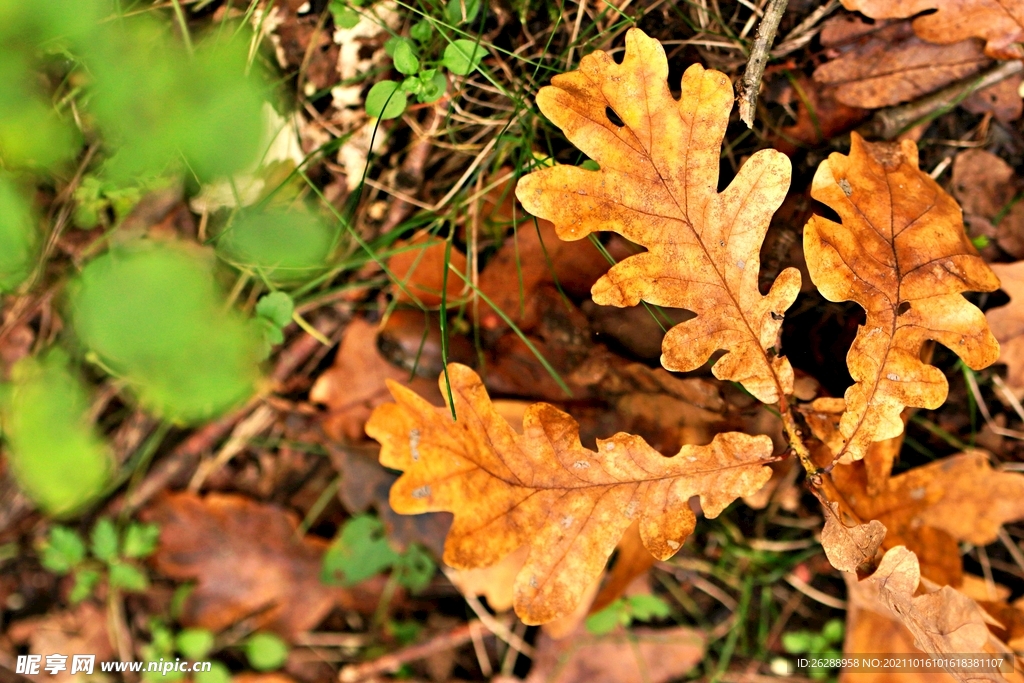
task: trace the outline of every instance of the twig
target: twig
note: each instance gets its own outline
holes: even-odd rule
[[[1024,70],[1024,62],[1013,60],[1001,63],[977,76],[958,82],[931,95],[903,105],[878,110],[862,131],[868,136],[893,139],[912,126],[929,120],[948,111],[976,91],[991,86]]]
[[[434,654],[458,648],[472,640],[474,629],[479,629],[482,625],[481,621],[475,620],[443,633],[438,634],[426,642],[404,648],[371,661],[345,667],[339,672],[338,679],[341,683],[356,683],[381,675],[397,671],[405,664],[426,658]]]
[[[822,29],[817,24],[840,6],[839,0],[829,0],[814,11],[783,38],[775,49],[771,51],[772,58],[783,56],[803,47]]]
[[[843,600],[836,598],[821,591],[808,584],[793,573],[790,573],[784,576],[784,580],[799,592],[812,599],[822,604],[836,609],[843,610],[847,609],[847,602]]]
[[[769,57],[769,51],[788,3],[788,0],[771,0],[765,10],[764,16],[759,23],[756,36],[742,81],[739,99],[740,118],[749,128],[753,128],[753,124],[757,98],[766,64]]]

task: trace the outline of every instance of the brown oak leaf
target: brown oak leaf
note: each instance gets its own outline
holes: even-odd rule
[[[998,362],[1007,364],[1006,385],[1019,397],[1024,391],[1024,260],[1011,264],[993,264],[992,268],[1001,281],[1001,287],[1010,296],[1010,302],[1006,305],[986,312],[986,317],[994,335],[1000,344],[1001,352]]]
[[[854,132],[849,157],[834,152],[819,166],[812,183],[812,196],[839,213],[842,224],[814,215],[804,229],[804,249],[811,279],[829,301],[855,301],[867,311],[866,322],[861,326],[846,359],[855,384],[845,392],[846,408],[839,426],[846,443],[835,455],[842,463],[864,457],[870,442],[893,438],[904,431],[900,414],[906,406],[935,409],[945,401],[949,387],[942,371],[920,360],[925,341],[936,340],[954,351],[970,368],[981,369],[994,362],[1000,350],[985,321],[984,314],[960,295],[966,291],[991,291],[999,287],[998,279],[977,253],[964,231],[960,207],[933,179],[919,169],[917,147],[911,140],[898,143],[868,143]]]
[[[560,238],[575,241],[597,231],[614,231],[649,250],[622,260],[595,284],[592,291],[596,304],[632,307],[641,301],[695,312],[698,317],[671,328],[663,341],[662,363],[668,370],[687,371],[701,367],[716,350],[728,351],[712,367],[716,378],[738,381],[762,402],[773,403],[792,391],[793,373],[789,362],[776,353],[783,314],[800,291],[799,270],[787,267],[763,297],[758,288],[759,252],[772,215],[782,202],[790,184],[791,166],[787,157],[773,149],[754,153],[723,193],[717,193],[722,142],[735,97],[727,75],[693,64],[683,74],[680,99],[673,98],[667,82],[668,66],[663,46],[636,28],[627,32],[625,57],[618,65],[607,52],[597,51],[581,59],[580,70],[556,76],[537,95],[538,108],[580,149],[600,165],[598,172],[564,164],[540,170],[519,180],[516,193],[528,212],[553,222]]]
[[[838,503],[825,501],[823,506],[825,521],[821,536],[821,542],[827,558],[833,567],[845,572],[855,572],[859,566],[873,559],[884,538],[886,531],[885,526],[876,519],[864,524],[847,524],[839,509]]]
[[[366,433],[381,442],[381,464],[405,472],[391,489],[390,502],[395,511],[406,514],[446,510],[455,514],[446,543],[444,562],[459,569],[489,566],[523,545],[530,547],[528,557],[516,580],[514,607],[525,623],[544,623],[571,612],[601,573],[613,549],[633,520],[638,520],[644,547],[660,560],[674,555],[694,528],[695,518],[688,499],[698,495],[705,515],[715,518],[736,498],[756,492],[771,476],[765,461],[772,453],[770,437],[730,433],[719,434],[706,446],[683,446],[677,455],[667,459],[636,436],[621,433],[599,441],[596,453],[581,446],[576,421],[549,404],[534,404],[525,412],[522,436],[497,414],[479,377],[470,368],[451,363],[448,372],[457,420],[393,381],[388,385],[397,402],[378,407],[367,424]]]
[[[832,22],[861,22],[867,28],[852,40],[837,41],[829,33],[838,33],[830,22],[822,32],[821,42],[842,52],[839,56],[817,68],[812,76],[816,82],[836,87],[836,98],[846,105],[865,108],[880,108],[911,100],[978,72],[991,62],[983,52],[981,40],[972,39],[945,46],[929,43],[915,36],[909,22],[872,26],[853,18],[840,17]],[[844,27],[842,33],[849,33],[852,29]]]
[[[156,569],[164,575],[180,581],[197,580],[197,585],[183,605],[182,623],[218,631],[250,617],[254,627],[272,630],[290,638],[315,627],[336,605],[366,613],[373,612],[383,585],[381,576],[349,589],[325,586],[319,580],[322,557],[328,545],[325,540],[308,537],[296,539],[297,515],[276,506],[260,503],[238,495],[211,494],[201,498],[188,492],[165,495],[143,512],[143,519],[158,524],[161,530],[159,546],[152,559]]]
[[[952,176],[952,192],[963,208],[965,223],[972,235],[983,235],[995,239],[999,247],[1015,258],[1024,257],[1024,202],[1014,200],[1020,189],[1020,183],[1013,167],[998,156],[982,149],[970,149],[959,153],[953,163]]]
[[[863,463],[836,466],[832,474],[833,483],[852,511],[863,521],[878,520],[888,529],[882,547],[905,546],[919,555],[926,577],[940,584],[959,585],[963,576],[957,541],[965,541],[978,545],[985,545],[996,540],[1001,524],[1024,518],[1024,474],[993,471],[984,451],[971,451],[921,466],[889,479],[883,489],[869,494]]]
[[[999,59],[1024,59],[1024,4],[1014,0],[842,0],[843,6],[850,10],[859,11],[872,19],[897,19],[908,18],[931,10],[935,11],[918,17],[913,22],[914,29],[918,36],[929,42],[940,44],[951,44],[973,37],[986,39],[985,51],[989,56]]]
[[[975,601],[953,588],[945,586],[933,591],[918,595],[918,588],[922,581],[917,556],[905,547],[897,546],[888,551],[873,574],[859,583],[867,589],[862,597],[875,597],[913,636],[914,647],[931,654],[947,655],[1008,650],[990,634],[987,623],[991,620]],[[962,669],[951,669],[947,672],[960,681],[1005,680],[999,673],[967,673]]]

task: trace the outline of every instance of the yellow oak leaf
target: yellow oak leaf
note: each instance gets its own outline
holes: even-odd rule
[[[688,500],[698,495],[705,516],[716,517],[737,497],[753,494],[771,478],[766,462],[773,452],[770,437],[733,433],[718,434],[708,446],[684,446],[675,457],[665,458],[637,436],[620,433],[598,442],[597,452],[582,447],[574,419],[549,404],[534,404],[525,412],[521,436],[496,412],[479,377],[467,367],[451,363],[448,373],[457,420],[397,383],[389,381],[389,389],[397,402],[377,407],[366,426],[367,434],[381,443],[381,464],[405,472],[391,488],[390,503],[396,511],[407,515],[439,510],[455,513],[442,559],[454,568],[467,569],[491,565],[523,546],[530,548],[524,565],[517,575],[514,591],[514,609],[526,624],[545,623],[573,611],[585,590],[597,580],[617,543],[635,519],[644,545],[657,559],[672,557],[695,527],[695,517]]]
[[[793,371],[788,361],[778,355],[778,335],[784,313],[800,291],[800,274],[794,267],[783,270],[765,297],[758,290],[759,252],[771,218],[790,186],[791,166],[787,157],[774,149],[754,153],[723,193],[718,193],[720,149],[735,98],[728,76],[695,64],[684,72],[678,101],[669,91],[667,59],[662,45],[635,28],[627,32],[625,58],[617,65],[609,54],[599,50],[581,59],[580,70],[556,76],[537,95],[538,108],[580,149],[600,165],[597,171],[561,165],[531,173],[520,180],[515,193],[529,213],[553,222],[560,238],[575,241],[597,231],[614,231],[649,250],[619,262],[592,287],[594,301],[601,305],[632,306],[642,301],[693,311],[698,317],[671,328],[663,342],[662,364],[669,370],[688,371],[702,366],[716,350],[728,351],[712,367],[716,378],[738,381],[762,402],[773,403],[792,391]]]
[[[834,153],[818,167],[810,194],[840,214],[842,224],[814,215],[804,228],[804,250],[811,279],[828,301],[855,301],[867,311],[866,322],[859,330],[846,360],[855,383],[845,393],[846,409],[839,424],[845,443],[834,454],[841,463],[863,458],[871,442],[892,438],[903,432],[902,410],[908,406],[935,409],[946,400],[948,385],[943,372],[921,360],[922,347],[929,338],[946,345],[974,370],[986,367],[999,357],[999,346],[988,327],[982,312],[962,297],[962,291],[995,291],[1000,283],[966,236],[959,206],[933,179],[919,169],[916,145],[911,140],[896,144],[866,142],[853,132],[850,156]]]

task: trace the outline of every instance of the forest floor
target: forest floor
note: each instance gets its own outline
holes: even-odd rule
[[[264,182],[345,221],[343,252],[329,274],[292,292],[296,315],[268,360],[267,389],[239,409],[192,429],[159,421],[123,397],[120,384],[99,372],[90,374],[91,413],[122,466],[120,484],[82,516],[56,521],[37,510],[4,468],[0,487],[0,665],[13,670],[19,654],[89,653],[104,661],[197,659],[218,662],[213,680],[276,683],[338,680],[631,682],[834,680],[839,670],[795,667],[798,655],[839,655],[854,630],[844,577],[828,563],[821,546],[822,510],[792,458],[776,463],[770,486],[710,519],[699,515],[696,531],[673,558],[654,563],[588,618],[584,612],[545,627],[526,627],[511,612],[515,560],[478,573],[448,569],[441,560],[450,514],[397,515],[387,501],[397,474],[377,463],[378,446],[363,430],[373,409],[392,400],[385,381],[399,382],[442,406],[444,359],[475,367],[502,415],[515,423],[532,402],[551,402],[577,419],[584,447],[620,431],[639,435],[666,456],[730,429],[771,436],[780,454],[786,447],[778,417],[737,385],[713,379],[710,364],[691,373],[667,373],[659,365],[664,330],[693,315],[678,308],[607,308],[592,303],[589,289],[610,265],[640,249],[619,236],[561,242],[550,223],[527,216],[513,198],[517,178],[546,165],[587,163],[533,103],[538,89],[597,49],[621,54],[627,28],[638,27],[665,46],[673,91],[691,63],[722,71],[738,85],[766,2],[695,0],[541,2],[280,0],[254,18],[280,75],[280,115],[290,148],[266,163]],[[979,90],[977,77],[1010,63],[989,58],[975,39],[942,46],[917,38],[907,20],[871,21],[832,0],[789,0],[764,77],[753,129],[732,115],[722,151],[720,189],[758,149],[778,148],[793,160],[792,187],[761,249],[761,283],[770,283],[789,265],[802,269],[803,288],[782,326],[781,347],[795,369],[798,398],[840,397],[852,382],[843,360],[865,315],[857,304],[827,302],[812,285],[801,251],[803,226],[813,213],[835,215],[809,196],[814,171],[832,153],[848,154],[854,129],[873,140],[913,140],[919,148],[920,167],[963,205],[968,236],[990,264],[1024,259],[1024,143],[1019,72]],[[932,359],[949,380],[949,398],[940,409],[911,411],[893,474],[968,450],[983,447],[1004,469],[1024,471],[1023,378],[1000,363],[975,373],[939,345]],[[37,293],[4,296],[0,334],[0,377],[61,329],[60,299]],[[1010,524],[991,546],[959,545],[965,572],[1017,599],[1024,593],[1023,524]],[[199,241],[209,207],[180,189],[147,193],[118,221]],[[185,27],[197,33],[238,9],[218,0],[180,3]],[[88,230],[56,235],[52,259],[75,263],[91,242]],[[480,43],[487,53],[468,69],[444,50],[451,37]],[[248,311],[262,293],[257,282],[238,280],[233,296]],[[1009,293],[968,294],[983,311],[1006,305]],[[47,199],[54,217],[74,188]],[[372,86],[420,78],[405,91]],[[30,676],[34,680],[74,680],[63,672]],[[930,674],[908,674],[900,681],[930,680]]]

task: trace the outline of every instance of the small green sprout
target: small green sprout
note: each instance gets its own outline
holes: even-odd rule
[[[90,597],[105,575],[110,588],[133,592],[143,592],[149,585],[147,574],[133,561],[147,557],[154,552],[159,535],[159,528],[154,525],[132,522],[121,535],[111,519],[104,517],[98,520],[91,533],[88,547],[80,535],[72,529],[58,525],[51,528],[49,536],[41,546],[41,561],[44,567],[58,575],[73,575],[75,580],[69,599],[74,603],[78,603]]]

